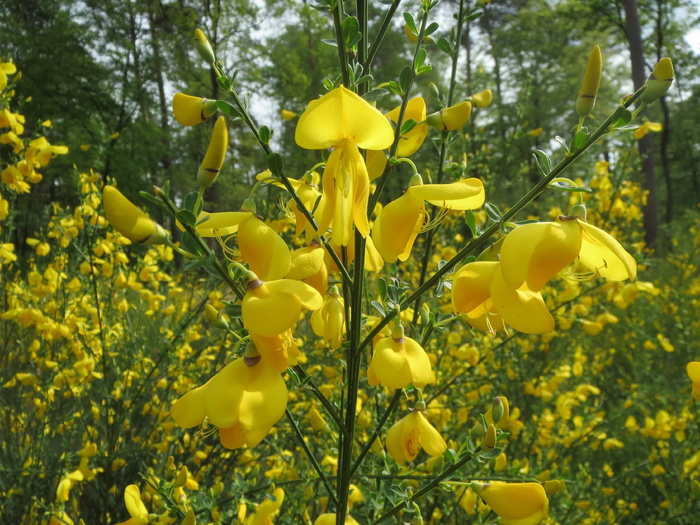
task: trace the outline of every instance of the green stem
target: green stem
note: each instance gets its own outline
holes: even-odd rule
[[[301,365],[296,365],[293,367],[304,384],[309,386],[316,397],[319,400],[338,427],[340,432],[344,432],[343,423],[339,413],[326,397],[321,392],[316,385],[311,377]]]
[[[456,463],[443,472],[424,487],[409,498],[409,500],[397,505],[388,512],[383,515],[371,524],[374,525],[380,523],[397,514],[402,510],[406,508],[406,503],[413,503],[435,488],[459,469],[474,458],[481,451],[481,447],[477,447],[473,453],[468,454],[462,458]]]
[[[335,503],[337,503],[337,498],[333,489],[316,459],[313,455],[305,441],[304,437],[293,418],[292,414],[290,413],[289,409],[285,409],[285,413],[300,444],[310,460],[319,477],[327,490],[330,498]]]
[[[350,470],[350,476],[352,477],[364,458],[371,449],[374,442],[379,436],[385,423],[390,416],[399,404],[400,401],[403,395],[403,389],[397,389],[389,405],[382,415],[372,435],[366,443],[352,466]]]
[[[390,26],[394,15],[397,10],[401,0],[395,0],[392,4],[382,20],[380,27],[376,36],[368,53],[366,60],[362,63],[365,71],[369,71],[384,38]]]
[[[337,46],[338,53],[343,85],[349,89],[351,88],[348,70],[347,54],[345,46],[345,41],[342,29],[342,19],[344,12],[343,0],[337,0],[336,6],[332,9],[332,13]]]
[[[352,456],[354,441],[357,402],[359,390],[359,379],[362,357],[362,353],[358,350],[360,342],[364,277],[365,240],[359,231],[355,230],[354,285],[351,289],[350,302],[351,320],[349,334],[350,343],[346,353],[347,372],[344,423],[345,432],[340,437],[340,446],[337,484],[338,500],[336,519],[337,525],[344,525],[346,516],[352,475]]]

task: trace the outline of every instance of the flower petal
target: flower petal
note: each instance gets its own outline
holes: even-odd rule
[[[242,259],[249,264],[251,269],[262,281],[269,281],[283,278],[289,270],[291,259],[290,253],[286,243],[277,233],[255,215],[251,215],[238,226],[238,243]]]
[[[554,329],[554,320],[547,308],[540,292],[531,291],[524,286],[516,290],[507,287],[501,272],[497,272],[491,287],[491,295],[495,307],[508,325],[521,332],[530,334],[547,333]]]
[[[531,291],[540,291],[550,279],[576,259],[581,248],[581,230],[577,221],[571,220],[556,222],[538,222],[521,225],[506,235],[501,248],[500,257],[503,275],[506,286],[512,290],[517,290],[525,281]]]
[[[549,501],[543,487],[540,483],[513,483],[491,482],[481,491],[480,496],[490,506],[492,510],[502,518],[504,524],[535,525],[541,521],[547,513]]]
[[[467,264],[458,270],[452,280],[452,302],[453,308],[456,314],[471,312],[491,297],[491,285],[497,272],[499,272],[500,264],[498,261],[478,261]]]
[[[416,238],[423,223],[423,200],[408,192],[385,206],[375,220],[372,231],[372,239],[377,250],[386,262],[393,263],[401,256],[402,260],[406,260]]]
[[[425,452],[432,456],[437,456],[441,455],[446,451],[447,447],[446,443],[440,434],[428,421],[424,414],[418,411],[416,419],[416,424],[419,431],[421,445]]]
[[[411,186],[408,190],[408,192],[436,206],[457,210],[470,210],[478,208],[482,206],[485,200],[485,194],[483,184],[479,179],[474,178],[470,178],[447,184],[432,184]]]
[[[295,133],[295,140],[300,147],[307,149],[325,149],[335,145],[347,138],[362,149],[381,150],[389,147],[393,141],[393,129],[384,115],[359,96],[341,85],[307,106],[305,112],[300,116]]]
[[[205,403],[205,398],[209,383],[208,381],[206,384],[189,391],[174,403],[170,412],[177,425],[183,428],[191,428],[201,424],[206,416]]]
[[[251,211],[244,211],[240,212],[217,212],[213,213],[201,212],[197,219],[199,223],[196,228],[200,236],[205,237],[224,237],[236,233],[240,224],[253,215]],[[201,221],[207,216],[207,220]]]
[[[615,281],[621,281],[628,278],[634,281],[637,271],[637,265],[635,260],[622,246],[619,242],[606,232],[579,219],[578,223],[583,233],[579,256],[581,263],[590,269],[595,271],[604,278]]]

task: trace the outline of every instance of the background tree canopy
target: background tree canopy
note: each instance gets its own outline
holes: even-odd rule
[[[323,40],[330,38],[327,16],[305,2],[264,0],[139,2],[132,0],[92,1],[8,0],[0,14],[1,58],[17,62],[23,74],[16,87],[20,100],[33,99],[24,111],[29,129],[38,129],[48,114],[52,121],[49,140],[53,135],[71,147],[70,154],[55,161],[45,173],[51,183],[40,186],[17,233],[31,234],[49,202],[74,200],[73,185],[64,183],[73,166],[89,167],[114,180],[131,197],[146,184],[161,184],[168,179],[176,192],[193,176],[205,149],[209,128],[174,126],[169,102],[176,91],[217,99],[218,89],[213,72],[196,56],[190,39],[196,26],[204,29],[228,73],[238,69],[237,84],[250,93],[253,110],[259,121],[275,130],[275,145],[285,156],[289,172],[300,176],[315,153],[298,151],[293,140],[295,121],[285,123],[277,116],[282,108],[301,113],[306,103],[324,92],[323,79],[334,71],[338,54]],[[630,153],[638,144],[630,133],[597,146],[595,153],[619,171],[629,169],[638,180],[646,180],[649,202],[658,201],[655,209],[647,209],[647,242],[655,245],[657,222],[667,223],[700,201],[699,151],[694,137],[700,115],[695,99],[700,89],[700,60],[685,37],[699,18],[693,2],[680,0],[606,1],[502,0],[489,5],[485,15],[467,28],[462,42],[467,54],[458,71],[462,97],[488,88],[494,91],[494,106],[470,121],[462,148],[474,176],[493,174],[491,192],[517,193],[538,176],[531,158],[532,149],[561,150],[554,140],[573,119],[574,102],[589,49],[597,42],[604,51],[605,71],[596,114],[603,115],[616,103],[619,92],[632,91],[632,61],[643,64],[645,77],[659,57],[673,56],[677,80],[662,104],[654,106],[645,118],[663,124],[663,132],[650,134],[639,142],[643,159]],[[241,203],[244,185],[266,166],[247,134],[237,133],[235,123],[231,131],[232,153],[209,209],[233,209]],[[392,59],[409,54],[409,42],[400,31],[390,33],[373,71],[377,82],[398,78],[401,61]],[[415,93],[425,96],[430,108],[439,104],[427,83],[445,80],[425,74]],[[428,59],[436,66],[447,59],[434,45]],[[393,108],[397,101],[390,96],[377,102],[385,111]],[[440,6],[446,17],[454,10],[453,0]],[[641,39],[642,49],[629,45],[636,33]],[[434,69],[449,74],[444,66]]]

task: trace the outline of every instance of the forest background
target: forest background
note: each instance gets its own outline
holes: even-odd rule
[[[540,178],[533,151],[539,148],[559,159],[564,153],[555,137],[569,134],[576,121],[574,103],[590,48],[597,44],[603,49],[604,73],[592,126],[611,112],[623,95],[635,91],[660,57],[672,57],[676,78],[666,97],[641,113],[637,121],[661,123],[637,139],[632,131],[604,138],[566,176],[589,183],[609,173],[622,215],[600,203],[597,218],[640,249],[640,286],[629,288],[591,286],[583,298],[562,301],[571,324],[555,337],[512,335],[463,343],[456,331],[442,332],[446,355],[483,375],[473,383],[455,379],[449,402],[434,408],[437,421],[465,423],[478,401],[505,392],[517,408],[506,459],[483,466],[482,479],[564,479],[568,490],[551,498],[549,523],[694,523],[700,509],[691,482],[700,477],[700,430],[684,366],[700,357],[697,311],[700,300],[698,209],[700,201],[700,56],[688,38],[700,22],[697,3],[679,0],[491,1],[482,16],[464,26],[456,101],[491,88],[493,105],[473,114],[452,154],[466,175],[489,181],[488,201],[511,204]],[[201,27],[242,93],[250,93],[252,115],[275,131],[271,145],[284,157],[287,173],[300,177],[318,158],[294,145],[295,122],[280,118],[282,108],[300,114],[308,102],[324,92],[323,80],[337,71],[337,50],[323,41],[334,37],[328,15],[301,1],[6,0],[0,12],[0,62],[11,60],[18,68],[14,111],[25,116],[25,137],[40,136],[70,149],[42,169],[43,181],[32,186],[31,197],[12,199],[12,227],[2,229],[2,243],[12,243],[19,262],[3,268],[4,307],[26,279],[44,316],[56,312],[56,303],[29,272],[46,266],[35,247],[61,209],[78,209],[90,194],[91,169],[102,180],[114,180],[122,192],[175,232],[175,223],[139,198],[138,192],[168,181],[176,199],[188,192],[210,138],[212,121],[184,129],[172,118],[171,99],[175,91],[215,99],[224,97],[215,76],[194,51],[191,34]],[[241,502],[253,507],[271,493],[271,478],[293,491],[289,454],[278,439],[254,453],[223,453],[212,438],[175,429],[166,413],[173,400],[197,383],[179,377],[208,376],[212,362],[222,362],[222,336],[198,320],[205,303],[222,299],[200,279],[185,305],[160,295],[175,264],[160,252],[135,269],[147,293],[125,296],[144,316],[130,318],[130,334],[123,342],[108,337],[112,370],[71,349],[63,363],[60,338],[41,343],[78,378],[67,387],[23,357],[22,348],[36,354],[38,328],[10,316],[2,318],[2,460],[0,464],[0,518],[18,523],[52,522],[112,523],[127,518],[122,495],[127,484],[157,485],[153,472],[171,484],[143,496],[150,509],[181,520],[185,514],[172,496],[185,488],[201,522],[235,520]],[[231,147],[215,190],[206,194],[206,210],[237,210],[267,160],[240,121],[229,123]],[[495,519],[466,487],[453,486],[434,497],[423,515],[435,523],[486,523]],[[397,79],[412,51],[400,15],[375,62],[376,79]],[[426,46],[433,71],[417,78],[414,92],[437,104],[431,84],[445,85],[450,59],[434,44]],[[282,507],[278,523],[303,523],[319,514],[328,502],[308,494]],[[569,199],[547,197],[527,210],[531,217],[554,217]],[[101,313],[100,337],[124,313],[116,291],[113,304]],[[365,503],[357,502],[353,515],[378,516],[382,504],[365,490]],[[66,309],[93,318],[88,306],[69,302],[83,291],[65,286]],[[449,27],[458,2],[446,0],[436,8],[437,21]],[[320,436],[310,442],[330,476],[334,469]],[[48,385],[73,392],[52,411]],[[43,390],[47,396],[35,413],[23,401]],[[434,153],[425,147],[413,158],[417,165],[430,166]],[[172,455],[178,470],[189,464],[184,481],[160,474],[174,470]],[[397,178],[388,182],[386,192],[397,196],[403,188]],[[388,96],[377,103],[385,113],[397,104]],[[123,248],[135,260],[146,252],[138,246]],[[374,24],[386,5],[370,3]],[[419,3],[406,1],[398,9],[415,12]],[[310,407],[300,404],[307,431]],[[270,190],[267,204],[276,207],[279,197]],[[408,496],[403,484],[392,502]],[[244,476],[231,474],[242,464]],[[82,423],[89,412],[95,421]]]

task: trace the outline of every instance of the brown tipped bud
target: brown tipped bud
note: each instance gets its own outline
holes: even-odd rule
[[[640,97],[642,103],[648,104],[657,100],[669,90],[674,79],[674,70],[672,62],[670,58],[666,57],[659,61],[648,78],[646,83],[647,87]]]
[[[224,160],[229,140],[229,136],[224,117],[220,116],[215,123],[214,127],[208,148],[197,175],[197,182],[201,188],[207,188],[211,186],[218,176],[223,165]]]
[[[602,72],[602,55],[599,46],[595,45],[589,56],[583,82],[576,101],[576,111],[579,116],[584,117],[590,114],[594,107],[600,83]]]
[[[494,424],[490,424],[484,435],[481,445],[482,450],[486,451],[490,451],[494,449],[497,443],[497,433],[496,428]]]
[[[215,55],[210,43],[205,35],[198,27],[195,31],[194,38],[195,46],[200,56],[203,60],[209,64],[213,64],[215,61]]]

